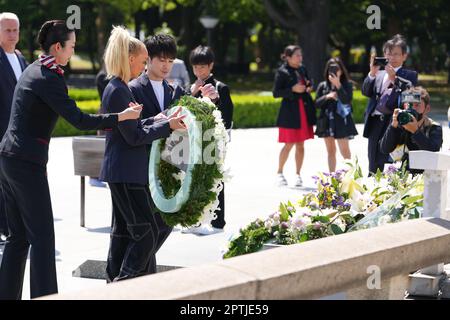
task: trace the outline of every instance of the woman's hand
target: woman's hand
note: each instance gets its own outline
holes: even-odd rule
[[[292,91],[298,93],[304,93],[306,90],[306,86],[299,83],[298,83],[292,87]]]
[[[327,100],[333,100],[337,101],[338,99],[338,97],[337,92],[333,91],[329,93],[326,96]]]
[[[161,112],[162,113],[157,114],[154,118],[154,121],[168,120],[168,118],[165,114]]]
[[[171,115],[168,117],[170,128],[173,130],[178,130],[180,129],[185,130],[186,128],[186,126],[182,119],[184,119],[186,115],[179,115],[182,109],[183,108],[179,107],[176,112],[175,112]]]
[[[131,120],[138,119],[140,116],[142,109],[142,104],[138,104],[133,102],[130,102],[128,108],[118,114],[118,120],[119,122],[127,120]]]
[[[328,78],[331,83],[336,89],[340,89],[341,85],[340,79],[337,75],[333,74],[330,74],[328,77]]]

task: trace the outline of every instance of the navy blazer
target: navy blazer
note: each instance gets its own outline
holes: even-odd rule
[[[369,135],[368,129],[369,127],[367,124],[370,116],[374,111],[377,104],[378,99],[381,93],[383,80],[387,71],[383,70],[377,73],[375,79],[370,79],[368,75],[364,81],[362,87],[362,94],[370,98],[365,112],[364,121],[365,126],[363,136],[367,138]],[[396,72],[397,76],[401,77],[408,80],[412,82],[413,86],[416,86],[418,81],[418,73],[414,71],[406,69],[402,67]],[[393,90],[387,102],[387,106],[393,110],[398,107],[399,92]]]
[[[45,166],[48,160],[48,149],[52,132],[60,115],[71,124],[81,130],[91,130],[115,127],[118,122],[118,115],[93,115],[83,113],[76,105],[75,101],[68,96],[68,90],[63,76],[45,67],[37,60],[26,68],[22,74],[16,87],[14,93],[9,124],[0,146],[0,155],[11,157],[33,162]]]
[[[17,81],[14,72],[4,51],[0,46],[0,75],[1,79],[0,84],[0,140],[4,134],[7,128],[9,121],[14,91]],[[24,71],[28,64],[23,56],[16,50],[15,54],[17,55],[22,71]]]
[[[106,132],[106,143],[104,159],[101,168],[100,179],[107,182],[114,183],[133,183],[145,185],[148,184],[148,170],[149,154],[147,146],[157,139],[168,137],[171,132],[168,120],[162,120],[154,123],[153,117],[142,120],[129,120],[120,122],[116,128]],[[127,108],[130,102],[135,100],[128,86],[120,78],[113,78],[106,87],[103,95],[101,112],[120,112]]]
[[[146,73],[142,73],[139,77],[131,81],[128,85],[134,97],[138,103],[143,104],[142,118],[147,118],[156,116],[161,110],[150,80]],[[170,106],[173,101],[178,100],[181,96],[186,94],[182,88],[178,86],[176,87],[171,86],[166,80],[163,80],[164,96],[164,106],[163,110],[165,110]]]

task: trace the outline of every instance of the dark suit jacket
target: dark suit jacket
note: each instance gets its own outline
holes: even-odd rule
[[[0,46],[0,114],[0,139],[2,138],[7,128],[9,121],[14,91],[17,81],[14,72],[4,51]],[[19,60],[23,72],[28,65],[24,57],[16,50],[16,54]]]
[[[310,80],[305,67],[303,66],[297,69],[292,68],[285,62],[276,72],[273,91],[273,96],[276,98],[282,97],[281,107],[279,111],[276,125],[279,127],[288,128],[293,128],[297,129],[300,128],[300,124],[299,99],[302,98],[304,103],[305,109],[307,116],[308,123],[311,125],[316,125],[316,113],[314,103],[310,94],[305,92],[300,94],[292,91],[293,86],[298,83],[297,73],[301,75],[306,80]]]
[[[365,113],[364,122],[365,124],[363,136],[367,138],[369,135],[369,126],[367,125],[369,117],[374,111],[378,100],[381,93],[383,81],[386,71],[382,70],[377,73],[376,77],[372,80],[367,76],[364,81],[362,87],[362,94],[370,98]],[[410,81],[411,81],[414,86],[416,86],[418,81],[418,73],[414,71],[405,69],[406,68],[400,68],[397,72],[397,76],[401,77]],[[388,100],[387,105],[392,111],[398,107],[398,101],[400,93],[394,89]]]
[[[137,78],[131,81],[128,85],[135,99],[138,103],[143,104],[142,118],[147,118],[156,116],[161,110],[150,80],[145,72]],[[181,96],[185,94],[184,90],[180,87],[176,86],[177,87],[172,86],[165,80],[163,80],[164,96],[164,106],[163,110],[165,110],[170,106],[173,101],[178,100]]]
[[[12,104],[10,121],[6,132],[0,145],[0,154],[11,157],[33,162],[45,166],[48,160],[48,150],[51,134],[60,115],[79,130],[88,130],[110,128],[118,124],[118,115],[93,115],[83,113],[76,105],[75,101],[68,96],[68,92],[64,77],[45,67],[37,60],[26,68],[20,78],[15,90]]]
[[[169,136],[171,132],[169,122],[165,120],[154,122],[152,117],[142,120],[129,120],[120,122],[116,128],[106,132],[106,143],[105,154],[100,175],[100,179],[107,182],[116,183],[135,183],[144,185],[148,183],[148,169],[149,155],[147,146],[155,140]],[[120,78],[113,78],[106,87],[103,95],[102,104],[102,112],[120,112],[127,108],[130,102],[134,100],[132,93],[126,84]]]

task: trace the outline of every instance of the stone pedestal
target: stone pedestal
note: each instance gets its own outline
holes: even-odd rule
[[[349,290],[346,293],[346,298],[349,300],[402,300],[405,298],[406,294],[409,284],[409,279],[407,275],[400,275],[381,281],[381,285],[380,289],[369,289],[367,285]]]

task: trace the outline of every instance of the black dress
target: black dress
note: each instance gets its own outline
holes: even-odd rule
[[[346,138],[351,139],[358,134],[352,116],[351,112],[343,118],[337,111],[338,102],[335,100],[326,99],[326,95],[333,91],[337,91],[338,97],[342,104],[351,104],[353,92],[352,84],[349,82],[344,82],[339,90],[337,90],[330,85],[327,81],[322,81],[317,88],[316,103],[316,108],[320,108],[320,114],[317,123],[315,134],[319,137],[333,137],[336,139],[341,139]]]

